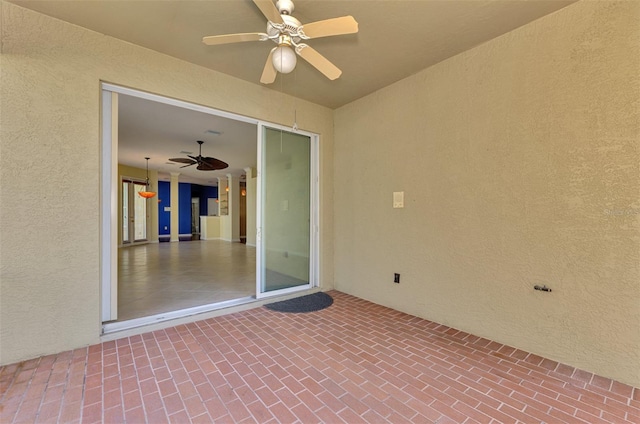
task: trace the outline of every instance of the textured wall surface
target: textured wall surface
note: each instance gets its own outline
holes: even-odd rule
[[[331,288],[333,280],[332,227],[333,116],[331,110],[261,87],[71,25],[2,1],[1,6],[0,141],[0,363],[7,363],[98,342],[100,332],[99,303],[100,236],[100,80],[285,125],[292,125],[295,104],[300,128],[321,134],[321,199],[325,208],[321,214],[321,281],[324,288]]]
[[[343,107],[335,112],[335,286],[339,290],[640,387],[640,2],[579,2]],[[405,191],[405,209],[392,209],[393,191]],[[554,290],[550,293],[535,291],[532,286],[545,284]],[[393,272],[401,273],[401,284],[393,284]]]

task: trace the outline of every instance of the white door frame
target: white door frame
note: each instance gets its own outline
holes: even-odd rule
[[[243,122],[257,125],[258,131],[257,145],[258,149],[258,194],[260,197],[261,177],[261,158],[262,130],[263,126],[291,131],[291,128],[278,125],[236,114],[222,111],[216,109],[120,86],[109,83],[101,82],[102,107],[101,116],[101,154],[101,294],[101,322],[113,321],[117,319],[117,281],[118,199],[118,141],[117,137],[118,119],[118,94],[123,94]],[[297,130],[301,134],[307,135],[312,139],[311,162],[312,175],[310,228],[311,234],[310,284],[301,287],[302,289],[319,286],[319,182],[318,174],[319,150],[319,136],[313,133]],[[261,294],[256,289],[256,299],[301,289],[295,288]],[[258,196],[256,206],[256,217],[260,216],[259,209],[261,204]],[[257,237],[260,237],[260,223],[257,222]],[[257,250],[256,258],[260,256],[261,251]],[[260,249],[259,242],[255,249]],[[257,270],[259,265],[256,259]]]
[[[118,224],[118,181],[115,177],[119,174],[117,161],[118,153],[118,112],[118,96],[117,92],[106,90],[103,83],[101,94],[102,101],[101,120],[101,150],[102,154],[101,163],[101,259],[100,263],[101,275],[101,321],[103,322],[117,319],[117,264]]]

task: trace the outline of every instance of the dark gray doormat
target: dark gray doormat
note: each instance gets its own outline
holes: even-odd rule
[[[264,305],[267,308],[278,312],[299,313],[303,313],[317,311],[331,306],[333,302],[333,298],[329,295],[322,292],[316,293],[299,297]]]

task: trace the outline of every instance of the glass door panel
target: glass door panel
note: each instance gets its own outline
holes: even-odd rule
[[[311,145],[309,136],[264,127],[261,150],[261,187],[260,191],[262,207],[260,224],[259,293],[264,293],[310,285],[311,233],[310,229],[311,195]]]

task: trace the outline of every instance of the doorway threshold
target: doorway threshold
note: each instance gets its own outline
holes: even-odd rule
[[[102,324],[102,336],[134,329],[142,327],[146,327],[161,323],[190,317],[219,310],[248,304],[256,301],[255,295],[211,304],[187,308],[153,315],[119,322],[117,321]]]
[[[321,291],[319,287],[307,288],[287,293],[258,299],[254,295],[211,304],[188,308],[120,322],[111,322],[102,324],[102,333],[100,338],[102,342],[110,341],[125,337],[141,334],[174,326],[193,322],[261,306],[265,304],[314,293]]]

